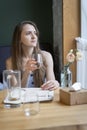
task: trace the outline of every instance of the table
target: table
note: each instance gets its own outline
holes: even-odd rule
[[[26,117],[24,114],[23,109],[23,105],[20,106],[22,107],[17,108],[5,109],[1,103],[0,106],[0,130],[66,130],[87,130],[87,104],[82,105],[78,105],[72,106],[65,105],[59,102],[59,90],[56,90],[55,93],[54,99],[53,101],[40,103],[40,110],[39,114],[32,116]],[[1,100],[3,91],[1,91],[0,94],[0,102]]]

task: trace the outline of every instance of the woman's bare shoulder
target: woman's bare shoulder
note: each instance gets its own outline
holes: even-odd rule
[[[51,53],[46,51],[42,51],[42,54],[45,60],[45,64],[48,66],[50,63],[53,64],[53,59]]]
[[[43,50],[41,51],[43,55],[43,56],[50,57],[52,57],[51,53]]]

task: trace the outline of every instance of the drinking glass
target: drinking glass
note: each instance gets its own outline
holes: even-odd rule
[[[11,106],[10,102],[12,102],[14,105],[15,107],[15,101],[19,101],[21,98],[21,72],[17,70],[13,71],[14,70],[4,70],[3,73],[3,84],[5,89],[6,87],[5,96],[4,94],[5,102],[6,103],[8,103],[4,105]]]
[[[34,58],[37,62],[37,64],[36,64],[38,68],[39,69],[42,65],[43,64],[42,55],[39,53],[35,54],[32,54],[32,58]]]
[[[38,94],[36,93],[25,92],[23,100],[23,109],[26,116],[35,115],[39,112],[39,103]]]

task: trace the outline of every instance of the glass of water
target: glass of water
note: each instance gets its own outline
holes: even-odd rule
[[[23,109],[26,116],[35,115],[38,113],[40,108],[39,109],[39,105],[38,94],[36,93],[25,92],[23,100]]]
[[[39,69],[42,65],[43,64],[42,55],[39,53],[35,54],[32,54],[32,58],[34,58],[37,62],[37,64],[36,64],[38,68]]]

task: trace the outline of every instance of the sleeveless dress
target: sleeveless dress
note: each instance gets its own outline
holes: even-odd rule
[[[28,88],[33,88],[38,86],[35,86],[34,81],[33,75],[34,76],[33,72],[30,74],[29,74],[26,86]],[[46,81],[46,78],[44,78],[43,83],[47,82]]]
[[[33,75],[33,71],[31,74],[29,74],[26,86],[28,88],[34,88],[35,87]]]

